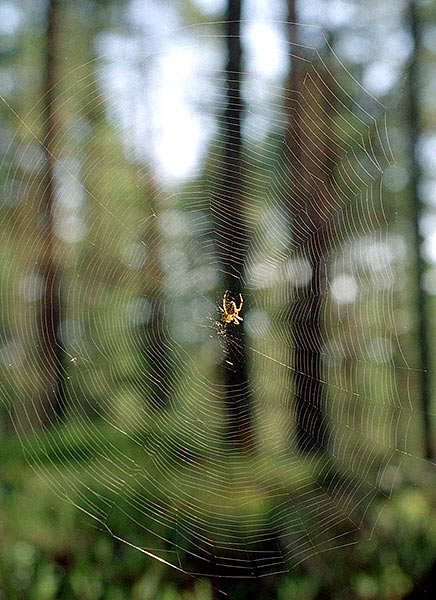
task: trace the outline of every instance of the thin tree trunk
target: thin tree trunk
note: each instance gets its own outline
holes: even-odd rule
[[[308,232],[302,257],[309,263],[311,270],[311,277],[306,285],[299,287],[298,299],[292,307],[291,316],[291,324],[294,349],[294,360],[293,364],[297,445],[301,452],[314,451],[325,448],[326,430],[323,411],[323,403],[324,391],[322,381],[321,359],[322,343],[322,325],[321,321],[322,299],[326,284],[323,250],[320,244],[320,236],[315,232],[324,225],[321,216],[323,212],[322,202],[323,196],[317,189],[308,173],[325,178],[325,174],[303,150],[304,144],[325,164],[329,158],[325,148],[322,156],[316,148],[311,148],[311,140],[304,134],[304,116],[301,109],[304,94],[302,61],[292,56],[297,50],[297,46],[291,44],[289,90],[291,98],[289,131],[286,142],[290,151],[291,167],[295,181],[299,181],[303,178],[306,182],[306,197],[302,197],[301,190],[293,190],[290,202],[290,226],[293,237],[302,229]],[[299,41],[295,0],[288,0],[289,41],[293,44],[302,43]],[[292,204],[296,198],[299,204],[305,204],[305,214]],[[331,169],[331,165],[325,165],[327,169]]]
[[[143,269],[143,295],[148,303],[147,314],[141,329],[139,348],[141,367],[148,373],[146,393],[147,399],[155,409],[160,410],[168,405],[176,373],[176,364],[165,342],[164,321],[164,305],[165,295],[163,283],[164,278],[163,257],[163,236],[159,229],[158,219],[163,209],[160,189],[157,181],[153,158],[150,153],[148,157],[148,164],[138,164],[136,168],[138,184],[144,198],[144,203],[147,213],[151,215],[147,222],[143,237],[144,249],[146,258]],[[140,63],[141,83],[135,103],[138,107],[143,102],[147,102],[149,83],[147,60],[144,58]],[[143,41],[142,56],[146,57],[148,53],[147,45],[145,39]],[[133,106],[131,114],[135,114]]]
[[[227,89],[227,104],[222,123],[223,149],[221,175],[212,207],[216,221],[217,247],[223,278],[224,290],[228,290],[230,298],[238,302],[240,293],[244,295],[242,282],[247,238],[246,226],[242,206],[242,145],[241,126],[243,106],[241,96],[241,77],[242,51],[240,35],[241,0],[228,0],[226,16],[226,41],[228,57],[226,67]],[[252,444],[250,395],[247,377],[247,363],[244,333],[244,322],[237,326],[231,323],[227,326],[225,339],[226,353],[224,364],[225,397],[227,412],[227,440],[233,447],[246,450],[251,449]]]
[[[44,109],[44,144],[45,168],[41,202],[42,254],[40,262],[40,275],[42,279],[43,289],[40,308],[39,325],[41,365],[40,370],[44,398],[42,402],[45,414],[43,421],[63,420],[65,413],[64,366],[64,354],[62,341],[60,337],[61,307],[61,281],[57,256],[58,249],[55,233],[55,166],[54,149],[55,139],[59,128],[55,111],[56,91],[56,59],[59,35],[58,26],[58,0],[49,0],[47,5],[46,22],[46,55],[43,85]]]
[[[158,202],[159,192],[155,180],[155,176],[151,169],[144,166],[138,166],[138,177],[141,188],[153,215],[149,220],[146,233],[144,237],[144,249],[146,253],[146,259],[143,272],[144,276],[144,295],[149,304],[140,342],[140,353],[144,364],[144,368],[149,374],[147,382],[147,397],[153,407],[157,409],[161,409],[168,404],[171,392],[171,382],[175,375],[176,366],[172,360],[164,341],[163,325],[164,321],[163,308],[164,293],[163,289],[162,244],[156,216],[160,213]]]
[[[421,371],[421,392],[423,415],[424,452],[427,459],[433,459],[435,455],[431,429],[430,412],[431,391],[430,380],[430,345],[427,330],[427,308],[426,295],[422,285],[425,268],[425,264],[421,257],[421,248],[423,240],[420,230],[420,216],[424,208],[420,190],[420,184],[422,177],[417,151],[420,134],[420,123],[419,92],[420,88],[419,65],[421,41],[421,31],[416,0],[409,0],[409,17],[410,29],[414,44],[414,48],[409,67],[408,96],[408,108],[409,140],[411,161],[410,174],[412,222],[414,226],[415,258],[414,272],[416,289],[416,313],[418,324],[418,348]]]

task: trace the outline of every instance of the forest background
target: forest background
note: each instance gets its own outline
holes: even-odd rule
[[[0,281],[2,316],[0,327],[1,460],[0,599],[159,600],[229,598],[418,598],[434,589],[436,577],[435,401],[436,189],[436,1],[412,0],[227,0],[0,0]],[[234,315],[242,299],[241,323],[223,323],[220,308]]]

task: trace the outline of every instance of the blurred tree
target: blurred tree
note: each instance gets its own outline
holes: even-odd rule
[[[415,275],[416,301],[416,314],[418,325],[418,348],[421,373],[421,392],[423,415],[423,439],[425,457],[432,460],[435,456],[432,436],[430,416],[431,409],[430,364],[430,344],[428,334],[428,315],[426,294],[423,285],[423,279],[425,268],[425,263],[421,256],[421,250],[423,239],[420,229],[420,221],[424,206],[421,196],[421,190],[422,174],[418,154],[418,146],[421,134],[421,121],[419,95],[422,88],[420,79],[421,27],[416,0],[410,0],[408,6],[408,17],[411,35],[413,40],[413,50],[409,65],[408,100],[408,117],[407,121],[409,130],[410,181],[411,191],[410,197],[413,227],[414,227],[415,263],[413,271]]]
[[[143,273],[143,292],[148,304],[148,316],[144,321],[139,340],[141,358],[149,375],[147,379],[147,391],[148,399],[154,408],[161,409],[170,402],[171,390],[171,384],[175,375],[176,365],[165,342],[164,321],[165,294],[164,289],[163,246],[164,238],[160,229],[158,220],[164,210],[161,188],[157,180],[153,158],[151,153],[142,164],[135,164],[138,181],[138,185],[143,199],[143,209],[146,214],[146,224],[143,236],[143,242],[145,254]],[[147,95],[147,90],[149,83],[148,71],[150,64],[145,58],[149,54],[145,38],[141,41],[142,49],[142,59],[139,64],[142,81],[142,90],[136,102],[136,106],[140,107]],[[150,106],[147,114],[152,113]]]
[[[56,109],[57,57],[59,41],[59,0],[49,0],[47,5],[46,20],[46,29],[45,62],[43,74],[42,95],[44,103],[43,122],[44,131],[43,138],[43,148],[45,159],[43,180],[40,187],[41,193],[41,203],[40,222],[42,242],[42,254],[39,265],[42,284],[42,294],[38,322],[40,334],[40,376],[43,388],[43,403],[44,421],[49,423],[64,418],[66,408],[65,401],[64,378],[65,373],[64,362],[65,355],[60,332],[62,303],[61,292],[61,276],[59,260],[59,250],[55,232],[56,220],[56,198],[55,149],[60,128]]]
[[[293,237],[301,238],[302,230],[307,236],[303,244],[304,258],[311,267],[311,277],[304,286],[299,287],[297,299],[292,306],[290,314],[294,351],[294,381],[297,439],[299,449],[304,452],[325,448],[326,433],[323,412],[323,398],[324,394],[321,369],[322,329],[321,317],[322,300],[326,284],[326,267],[321,239],[324,222],[323,215],[328,213],[322,205],[324,198],[322,184],[327,184],[333,166],[326,138],[320,147],[316,145],[310,134],[311,128],[309,120],[317,117],[316,111],[325,110],[320,120],[327,128],[331,123],[331,87],[313,83],[312,77],[305,77],[302,60],[298,58],[298,44],[301,44],[295,0],[288,0],[289,39],[290,43],[289,108],[290,121],[285,142],[292,171],[293,186],[289,191],[289,221]]]
[[[216,243],[223,276],[224,289],[229,290],[229,298],[239,302],[239,293],[243,294],[243,276],[247,237],[246,225],[242,207],[242,139],[241,126],[243,107],[241,88],[242,51],[240,35],[241,0],[228,0],[226,15],[226,37],[227,59],[226,70],[227,92],[227,102],[222,121],[222,164],[220,176],[216,189],[213,206],[216,226]],[[228,417],[227,434],[228,442],[248,451],[252,446],[252,419],[250,403],[250,394],[247,376],[247,363],[244,333],[244,322],[237,326],[229,324],[226,339],[226,359],[224,363],[224,375],[226,391],[226,404]]]
[[[152,217],[147,219],[147,226],[143,237],[144,249],[146,257],[143,270],[143,292],[147,302],[148,313],[145,317],[139,339],[140,354],[144,362],[144,367],[150,374],[147,380],[147,396],[152,406],[159,409],[164,407],[168,402],[170,395],[170,387],[171,377],[174,377],[175,365],[168,351],[163,330],[164,324],[164,293],[162,284],[164,275],[162,264],[162,236],[159,230],[157,218],[161,211],[160,194],[155,175],[151,167],[143,165],[137,165],[138,184],[144,199],[144,204],[152,213]]]
[[[86,188],[90,194],[93,214],[92,222],[96,225],[92,231],[93,241],[92,250],[87,250],[89,261],[92,251],[99,263],[109,259],[116,267],[119,258],[110,251],[110,246],[115,246],[115,234],[110,239],[106,234],[108,228],[115,232],[112,216],[108,221],[107,207],[112,214],[116,209],[111,204],[112,199],[108,191],[102,198],[101,181],[110,181],[113,198],[118,206],[127,206],[120,203],[118,193],[131,199],[130,211],[137,213],[142,230],[134,232],[138,235],[132,242],[137,243],[139,238],[143,255],[142,267],[138,271],[140,282],[137,289],[131,286],[144,302],[138,303],[138,311],[134,335],[136,368],[133,376],[129,373],[121,376],[123,382],[134,386],[135,390],[156,409],[165,407],[170,395],[170,382],[176,367],[167,350],[164,340],[164,305],[162,254],[162,233],[158,225],[158,217],[162,211],[161,190],[156,177],[151,155],[138,159],[136,154],[145,152],[141,149],[131,157],[119,147],[120,137],[106,119],[106,112],[110,110],[102,101],[96,69],[95,40],[110,24],[111,10],[116,3],[108,3],[104,6],[94,2],[89,5],[88,26],[86,30],[86,43],[83,64],[89,72],[86,78],[86,97],[80,102],[84,108],[83,119],[91,125],[84,164],[84,176]],[[132,86],[131,103],[132,132],[136,129],[135,119],[142,120],[136,111],[146,102],[148,81],[147,74],[147,55],[146,38],[139,39],[134,31],[126,24],[125,31],[131,42],[142,46],[141,59],[138,65],[138,85]],[[121,245],[128,244],[123,228],[119,233]],[[95,169],[95,163],[99,163],[99,170]],[[117,159],[112,155],[114,147]],[[119,187],[115,180],[118,176]]]

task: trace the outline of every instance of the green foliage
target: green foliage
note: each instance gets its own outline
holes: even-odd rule
[[[3,446],[1,490],[2,515],[0,557],[0,590],[9,600],[41,600],[62,599],[111,600],[119,598],[138,600],[157,599],[208,600],[212,598],[211,585],[207,579],[187,577],[117,541],[99,523],[94,522],[69,503],[54,495],[36,473],[20,459],[14,440]],[[256,584],[261,598],[284,600],[295,597],[310,600],[321,594],[338,600],[353,597],[378,600],[390,600],[403,597],[431,565],[435,557],[436,539],[436,496],[431,482],[424,471],[414,473],[412,479],[394,492],[392,499],[379,500],[373,505],[365,526],[356,535],[354,545],[341,547],[325,554],[315,554],[301,566],[279,577],[262,579]],[[128,519],[120,525],[127,539],[135,537],[134,523]],[[223,586],[236,599],[245,597],[239,583]],[[169,538],[170,530],[160,532]],[[121,505],[123,493],[116,499]]]

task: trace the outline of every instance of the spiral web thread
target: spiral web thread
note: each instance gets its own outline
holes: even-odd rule
[[[207,167],[173,190],[158,182],[138,143],[135,110],[128,120],[121,104],[136,93],[131,84],[111,95],[105,80],[111,64],[103,58],[76,68],[58,84],[57,113],[81,107],[54,138],[58,240],[55,257],[62,291],[61,337],[67,362],[57,366],[65,382],[67,426],[57,421],[41,389],[46,366],[38,367],[37,309],[42,287],[35,265],[42,251],[37,219],[44,163],[40,100],[25,117],[20,117],[4,97],[2,102],[17,120],[2,167],[7,170],[3,211],[3,251],[11,253],[10,267],[3,267],[2,304],[4,308],[1,380],[9,382],[2,394],[27,459],[57,496],[72,503],[114,537],[184,572],[229,577],[255,577],[289,570],[312,555],[355,542],[375,498],[388,496],[403,459],[420,461],[419,448],[407,442],[409,426],[419,423],[420,413],[404,389],[413,375],[398,345],[394,319],[396,239],[389,233],[382,198],[382,174],[393,160],[386,132],[384,108],[348,72],[317,29],[319,49],[282,43],[305,77],[299,91],[243,75],[245,90],[242,211],[246,222],[246,237],[240,240],[245,254],[243,319],[249,366],[249,395],[256,433],[256,448],[242,453],[225,436],[224,387],[219,375],[222,363],[239,351],[232,327],[217,323],[224,289],[213,223],[220,219],[231,229],[233,220],[224,203],[217,205],[215,191],[220,182],[222,146],[219,136],[211,136]],[[295,342],[289,322],[303,317],[311,302],[310,279],[314,249],[317,253],[321,276],[321,378],[324,394],[325,451],[298,452],[295,427],[294,366]],[[213,132],[222,124],[226,82],[221,70],[203,71],[210,94],[199,110]],[[190,30],[189,48],[219,36],[204,27]],[[112,142],[103,144],[96,132],[109,114]],[[319,406],[306,406],[304,423],[309,436]],[[296,157],[292,114],[300,119],[299,153]],[[166,40],[152,40],[150,55],[164,52]],[[73,223],[77,236],[67,239]],[[235,403],[242,390],[234,389]]]

